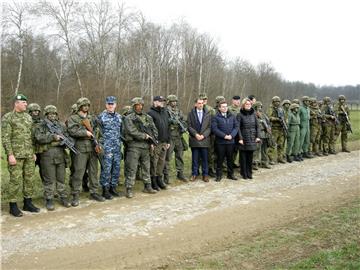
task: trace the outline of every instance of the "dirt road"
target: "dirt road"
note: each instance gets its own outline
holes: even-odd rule
[[[359,182],[360,176],[359,151],[354,151],[349,154],[345,153],[307,160],[301,163],[294,163],[275,166],[272,170],[263,169],[256,172],[255,178],[251,181],[233,181],[225,179],[219,183],[214,182],[206,183],[200,181],[173,187],[156,195],[151,195],[136,193],[135,198],[130,200],[122,198],[102,203],[95,203],[91,201],[81,201],[81,207],[66,209],[60,207],[54,212],[47,212],[44,208],[40,214],[27,214],[22,218],[16,219],[3,212],[2,219],[2,269],[128,269],[171,268],[176,262],[190,257],[194,254],[205,254],[224,246],[233,240],[278,226],[292,220],[314,215],[318,209],[333,206],[349,197],[359,196]]]

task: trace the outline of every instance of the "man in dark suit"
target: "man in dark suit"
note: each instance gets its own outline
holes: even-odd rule
[[[199,163],[199,157],[202,162],[202,171],[203,181],[207,182],[209,181],[208,162],[208,149],[210,146],[211,120],[211,116],[210,112],[204,109],[204,105],[203,100],[199,98],[195,100],[195,106],[188,115],[187,121],[189,134],[189,145],[192,151],[192,175],[190,180],[194,182],[198,175]]]

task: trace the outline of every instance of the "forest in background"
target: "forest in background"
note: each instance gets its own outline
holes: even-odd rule
[[[266,105],[270,103],[271,97],[275,95],[289,99],[306,95],[322,98],[327,95],[336,100],[339,94],[344,94],[349,101],[359,103],[360,85],[334,86],[317,86],[311,83],[291,82],[282,77],[270,63],[261,63],[254,65],[240,56],[234,59],[227,59],[219,48],[217,41],[209,34],[199,32],[185,21],[181,20],[168,27],[149,22],[140,11],[129,7],[124,3],[116,3],[105,0],[82,2],[71,0],[61,0],[50,2],[40,0],[29,2],[13,2],[3,3],[1,56],[1,114],[12,109],[12,97],[18,92],[27,95],[30,103],[35,102],[43,106],[50,104],[56,105],[61,116],[69,115],[71,106],[79,97],[84,96],[91,100],[93,111],[100,112],[104,107],[104,98],[109,95],[117,95],[119,108],[130,103],[131,98],[138,96],[144,97],[146,104],[150,104],[153,96],[174,94],[178,96],[181,109],[187,112],[193,105],[193,101],[200,92],[207,92],[209,99],[209,105],[214,105],[215,96],[222,95],[230,99],[233,95],[245,96],[253,93]]]

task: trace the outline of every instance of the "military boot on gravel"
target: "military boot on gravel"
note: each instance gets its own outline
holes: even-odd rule
[[[152,176],[151,177],[151,185],[152,189],[157,190],[155,191],[160,191],[160,186],[159,188],[158,184],[156,180],[156,177]]]
[[[54,203],[52,199],[46,199],[46,203],[45,204],[46,208],[48,211],[52,211],[56,209],[55,208]]]
[[[33,205],[32,200],[31,198],[24,198],[24,205],[23,209],[24,211],[28,211],[31,212],[36,213],[40,212],[40,209]]]
[[[183,172],[178,172],[177,175],[177,179],[183,181],[184,182],[188,182],[187,178],[183,175]]]
[[[110,193],[109,191],[109,187],[103,187],[103,191],[102,196],[103,197],[107,200],[109,200],[113,199],[113,197]]]
[[[129,198],[133,198],[133,195],[132,188],[126,188],[126,197]]]
[[[114,196],[115,197],[120,197],[120,195],[121,197],[120,192],[117,191],[116,186],[111,186],[109,189],[110,194]]]
[[[69,201],[67,197],[61,197],[60,200],[60,204],[65,207],[67,208],[71,207],[71,203]]]
[[[157,191],[151,188],[151,187],[150,183],[145,183],[143,191],[145,193],[153,194],[157,193]]]
[[[73,194],[73,196],[71,204],[73,207],[77,207],[79,204],[79,194]]]
[[[105,198],[100,195],[96,193],[91,193],[90,195],[90,199],[92,199],[99,202],[104,202],[105,200]]]
[[[10,209],[9,213],[15,217],[22,217],[23,215],[23,214],[19,208],[18,207],[16,202],[10,202],[9,204],[10,208],[9,211]]]
[[[162,176],[156,176],[155,178],[158,185],[161,189],[167,189],[167,187],[165,183],[162,178]]]

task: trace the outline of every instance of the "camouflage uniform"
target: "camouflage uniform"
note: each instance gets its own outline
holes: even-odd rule
[[[93,128],[95,125],[95,118],[91,114],[87,113],[85,117],[79,113],[71,115],[67,122],[68,132],[76,141],[74,146],[81,152],[76,155],[72,154],[72,160],[73,172],[70,179],[71,192],[73,196],[72,205],[77,207],[84,174],[87,169],[89,176],[89,182],[90,196],[96,200],[101,201],[105,199],[97,194],[99,183],[97,178],[98,176],[98,160],[92,140],[87,135],[87,130],[83,124],[83,121],[89,121]],[[90,101],[86,98],[79,98],[77,102],[77,106],[80,111],[82,106],[90,105]]]
[[[262,111],[262,103],[258,101],[253,104],[253,108],[255,109],[257,118],[259,125],[259,138],[261,139],[261,143],[257,144],[257,148],[254,154],[254,159],[257,164],[260,164],[261,167],[266,168],[271,168],[269,165],[268,152],[269,140],[271,140],[271,135],[270,122],[267,116]]]
[[[170,119],[170,147],[167,151],[165,162],[164,173],[164,180],[167,185],[169,183],[170,161],[171,161],[173,152],[175,152],[175,163],[177,174],[177,178],[180,180],[185,181],[186,179],[183,174],[184,170],[184,163],[183,159],[184,149],[184,142],[186,143],[183,138],[183,133],[186,132],[186,122],[184,121],[184,117],[182,112],[177,106],[173,107],[169,105],[167,107]],[[168,103],[173,102],[179,101],[175,95],[169,95],[167,98]],[[179,127],[179,122],[184,125],[185,130],[181,130],[180,125]]]
[[[237,168],[240,166],[235,163],[235,162],[239,153],[239,142],[238,144],[239,139],[238,134],[235,138],[235,142],[234,147],[233,156],[232,160],[233,164],[233,168]],[[228,109],[229,112],[235,116],[236,119],[238,113],[240,113],[240,106],[237,106],[231,105]],[[240,100],[240,97],[236,97],[239,98]],[[239,158],[240,160],[240,155]],[[233,98],[234,100],[234,97]]]
[[[341,132],[341,143],[342,151],[345,152],[350,152],[348,148],[347,149],[348,134],[347,134],[350,130],[350,123],[347,122],[346,114],[348,116],[348,120],[350,121],[349,116],[350,116],[350,112],[349,108],[346,103],[345,104],[346,99],[344,95],[340,95],[338,99],[339,102],[335,105],[335,112],[337,115],[339,120],[339,124],[337,127],[338,131],[335,133],[340,134]]]
[[[335,133],[337,118],[329,97],[325,97],[323,100],[323,104],[321,108],[321,111],[324,116],[323,127],[323,154],[325,155],[332,154],[336,154],[335,147],[336,137]]]
[[[116,112],[112,113],[105,110],[98,115],[96,123],[101,135],[99,141],[102,146],[104,151],[103,156],[103,165],[101,169],[100,176],[100,182],[101,186],[107,190],[111,190],[111,194],[115,190],[119,183],[120,171],[121,153],[121,149],[122,141],[121,143],[122,129],[122,117]],[[106,103],[116,103],[116,98],[112,96],[106,98]]]
[[[11,155],[15,156],[16,162],[15,166],[8,163],[8,169],[10,176],[10,181],[8,193],[10,204],[10,213],[15,216],[19,217],[23,215],[17,206],[16,202],[22,186],[22,191],[24,199],[24,210],[33,212],[37,212],[41,211],[33,205],[31,199],[33,195],[34,178],[33,177],[35,168],[34,157],[33,133],[32,126],[33,124],[32,119],[29,114],[24,111],[18,112],[14,110],[14,111],[7,113],[3,116],[1,124],[2,126],[1,134],[2,138],[2,142],[7,158]],[[19,101],[23,102],[27,100],[26,96],[19,94],[14,97],[15,102]]]
[[[269,156],[271,161],[275,161],[276,160],[281,163],[285,163],[284,158],[284,147],[285,135],[280,120],[279,115],[283,117],[284,117],[284,112],[282,108],[280,106],[280,99],[277,95],[272,98],[272,104],[269,109],[268,112],[269,119],[271,123],[272,133],[272,138],[275,145],[274,147],[270,148],[269,152]],[[276,154],[275,152],[276,149]]]
[[[46,200],[46,206],[48,210],[54,210],[54,206],[52,202],[54,195],[56,189],[61,199],[61,203],[68,208],[70,205],[67,200],[67,194],[65,186],[65,170],[66,166],[65,151],[65,146],[61,144],[56,135],[50,132],[46,122],[49,121],[59,129],[63,134],[67,136],[67,134],[65,126],[57,120],[57,111],[56,107],[52,105],[49,105],[44,108],[46,118],[50,114],[54,114],[53,119],[46,119],[41,124],[36,127],[34,134],[37,145],[42,147],[40,167],[44,178],[43,184],[44,186],[44,197]]]
[[[132,195],[132,189],[135,183],[135,179],[138,166],[140,163],[142,170],[142,175],[145,186],[144,192],[155,193],[155,191],[151,188],[150,169],[150,145],[145,133],[141,131],[138,121],[142,122],[144,126],[149,127],[152,131],[155,137],[157,137],[157,130],[151,116],[143,112],[138,113],[134,110],[124,118],[124,126],[125,140],[127,145],[127,149],[125,163],[125,178],[126,196],[131,199]],[[144,105],[142,98],[132,98],[132,105],[134,106],[138,104]]]
[[[302,157],[310,158],[314,157],[309,153],[310,149],[310,121],[309,123],[310,117],[309,100],[309,96],[303,96],[302,99],[303,104],[304,105],[300,106],[299,112],[300,120],[300,146],[299,150],[302,155]]]
[[[300,161],[299,153],[300,133],[300,116],[298,111],[300,106],[298,104],[294,103],[290,105],[290,111],[288,115],[288,133],[287,140],[286,157],[288,162],[292,162],[291,156],[293,156],[295,161]]]
[[[322,117],[321,110],[319,109],[318,104],[315,98],[311,98],[310,101],[310,138],[311,146],[310,148],[312,152],[318,156],[321,156],[320,149],[321,151],[320,144],[321,133]]]

